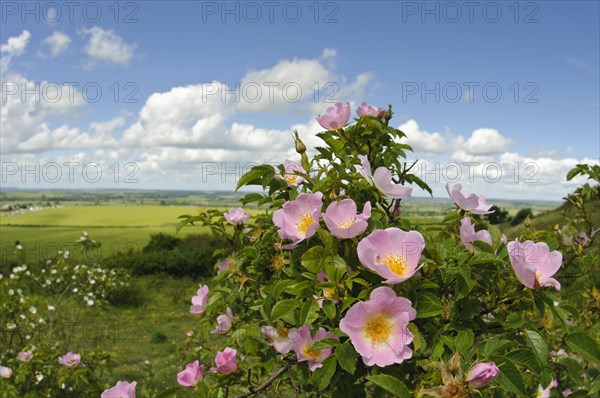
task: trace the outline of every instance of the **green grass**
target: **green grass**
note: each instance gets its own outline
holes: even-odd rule
[[[102,247],[90,253],[89,257],[104,258],[129,249],[141,249],[148,242],[150,234],[161,233],[175,234],[178,215],[198,213],[199,208],[179,206],[73,206],[75,207],[52,208],[10,216],[4,213],[0,217],[0,248],[3,260],[12,258],[16,240],[21,243],[27,259],[42,257],[55,254],[57,250],[69,250],[74,256],[77,252],[74,244],[84,230],[88,232],[90,238],[102,242]],[[192,226],[181,230],[180,235],[208,232],[208,228],[200,226]]]

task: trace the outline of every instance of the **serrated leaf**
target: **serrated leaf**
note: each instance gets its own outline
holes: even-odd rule
[[[519,350],[512,351],[506,354],[506,357],[510,358],[513,362],[526,368],[537,374],[540,372],[540,365],[534,354],[531,350],[527,349],[517,349]]]
[[[418,292],[416,303],[416,309],[417,313],[416,318],[426,318],[435,316],[440,314],[445,310],[437,296],[430,292],[424,291]]]
[[[331,300],[325,299],[324,300],[322,304],[323,304],[323,311],[328,318],[330,319],[334,319],[336,315],[336,309],[335,305]]]
[[[357,357],[358,355],[355,351],[350,341],[346,341],[346,342],[336,347],[335,354],[339,364],[345,371],[351,374],[354,374],[356,367]]]
[[[302,305],[302,303],[300,300],[290,299],[286,299],[288,300],[283,300],[276,303],[273,307],[271,314],[271,321],[275,321],[293,311]]]
[[[524,385],[522,374],[512,361],[508,358],[503,356],[491,356],[492,360],[500,370],[497,379],[497,383],[509,391],[512,392],[518,396],[527,396],[527,392]]]
[[[528,343],[531,347],[533,352],[542,369],[548,365],[549,353],[548,346],[544,338],[536,331],[529,330],[524,332],[524,334]]]
[[[324,270],[326,260],[329,256],[328,251],[324,247],[320,246],[314,246],[305,252],[302,256],[301,261],[301,265],[310,271],[316,274]]]
[[[404,383],[398,379],[390,375],[383,374],[367,375],[367,379],[390,394],[395,397],[406,398],[410,398],[410,393],[408,389]]]
[[[240,177],[236,187],[236,191],[243,186],[248,185],[262,185],[264,190],[268,184],[275,175],[275,170],[272,165],[262,164],[263,165],[253,166],[250,170]]]
[[[323,363],[321,368],[316,369],[313,373],[313,379],[319,389],[319,390],[323,390],[330,384],[331,379],[335,372],[337,363],[335,356],[329,356]]]
[[[318,351],[326,348],[330,348],[338,345],[340,341],[334,338],[326,338],[315,342],[307,349],[307,353],[308,352]]]
[[[302,307],[300,318],[300,324],[304,324],[311,325],[319,316],[318,312],[319,308],[318,303],[314,300],[309,299]]]
[[[600,355],[598,345],[595,341],[586,334],[579,332],[567,336],[566,341],[567,345],[574,351],[591,361],[600,362]]]

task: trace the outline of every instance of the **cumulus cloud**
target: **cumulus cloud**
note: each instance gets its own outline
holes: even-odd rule
[[[99,27],[95,26],[88,29],[83,29],[81,32],[88,37],[88,41],[85,46],[84,51],[89,57],[87,66],[92,67],[98,62],[104,62],[121,65],[125,65],[129,64],[133,57],[136,49],[136,44],[127,43],[116,33],[112,30],[105,30]]]
[[[431,133],[421,129],[418,124],[414,119],[409,119],[408,121],[398,126],[398,129],[404,132],[407,136],[407,143],[412,146],[416,153],[417,152],[427,154],[441,154],[449,152],[463,144],[464,140],[461,136],[453,136],[449,134],[445,134],[443,135],[438,132]]]
[[[481,128],[474,131],[466,143],[466,150],[473,155],[487,155],[504,152],[512,143],[510,140],[502,136],[497,130],[488,128]]]
[[[66,34],[62,32],[58,31],[54,31],[53,33],[44,39],[42,43],[48,48],[50,52],[50,56],[55,57],[59,56],[66,51],[69,47],[72,41],[70,37]]]
[[[8,38],[6,43],[0,44],[0,54],[3,56],[0,59],[0,74],[5,74],[8,70],[12,57],[22,55],[25,51],[31,36],[30,32],[24,29],[20,35]]]

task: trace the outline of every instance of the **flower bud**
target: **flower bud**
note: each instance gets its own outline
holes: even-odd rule
[[[469,372],[466,380],[471,388],[480,388],[490,383],[494,379],[496,378],[499,373],[499,369],[497,367],[494,362],[489,362],[485,363],[479,363],[473,366]]]
[[[298,133],[295,129],[294,131],[294,136],[295,146],[296,152],[299,154],[303,154],[305,151],[306,153],[306,147],[299,137]]]

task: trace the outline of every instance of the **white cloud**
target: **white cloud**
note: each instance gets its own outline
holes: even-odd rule
[[[0,52],[5,53],[10,56],[13,55],[22,55],[28,43],[31,36],[30,31],[24,30],[19,36],[11,37],[8,39],[6,44],[0,44]]]
[[[0,59],[0,76],[5,74],[8,70],[11,61],[13,56],[19,56],[23,54],[26,48],[28,43],[31,36],[30,32],[24,29],[20,35],[8,38],[7,42],[0,44],[0,53],[2,56]]]
[[[49,48],[50,54],[52,57],[56,57],[60,55],[66,51],[70,45],[72,41],[70,37],[66,34],[59,31],[55,31],[43,40],[43,44]]]
[[[408,121],[398,126],[398,129],[404,132],[407,136],[407,143],[412,146],[415,152],[426,154],[441,154],[449,152],[463,144],[464,140],[461,136],[456,137],[449,134],[442,135],[438,132],[430,133],[424,130],[421,130],[417,122],[413,119],[409,119]]]
[[[105,30],[99,27],[95,26],[91,28],[82,30],[83,34],[90,37],[84,49],[85,52],[90,58],[87,66],[92,67],[98,61],[122,65],[128,65],[134,55],[136,45],[127,43],[117,34],[112,30]]]
[[[241,80],[239,86],[240,97],[238,107],[241,111],[252,112],[283,112],[299,102],[312,99],[315,93],[323,89],[326,84],[332,81],[334,77],[330,70],[318,60],[314,59],[281,60],[271,68],[248,72]]]
[[[474,131],[466,143],[466,151],[473,155],[487,155],[504,152],[506,148],[512,144],[511,140],[507,139],[500,134],[497,130],[488,128],[481,128]]]

